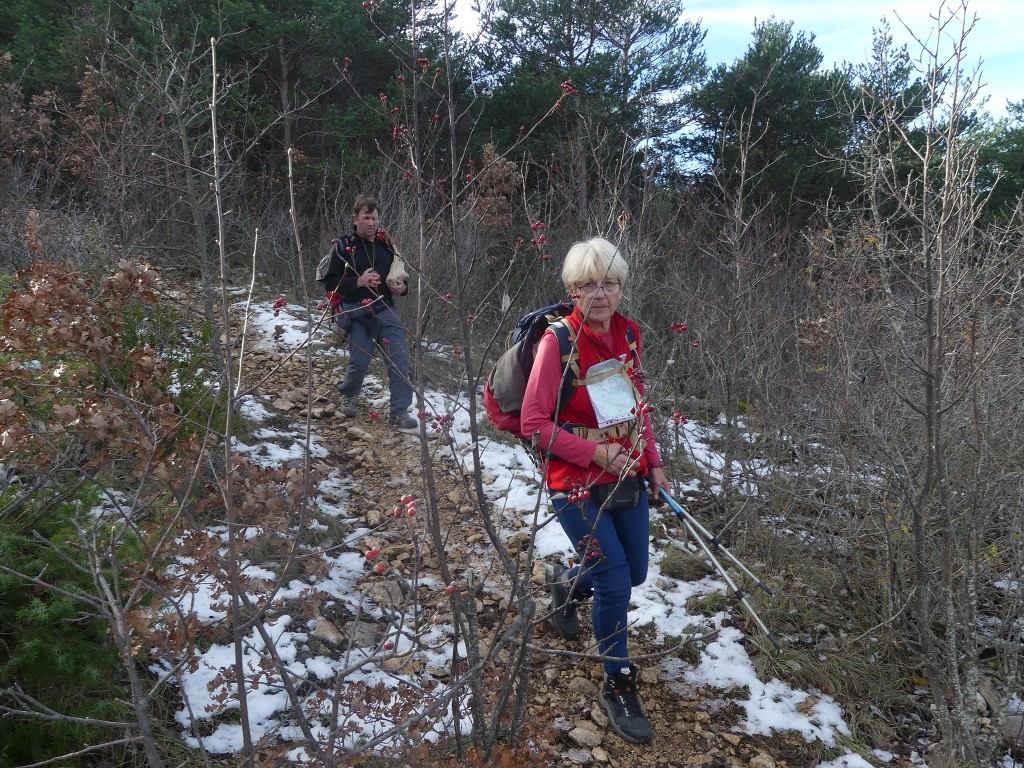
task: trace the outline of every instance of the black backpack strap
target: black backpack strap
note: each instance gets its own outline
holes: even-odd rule
[[[635,364],[639,364],[639,358],[637,348],[637,341],[632,324],[628,324],[626,332],[626,336],[628,344],[629,356],[628,366],[631,367]]]
[[[568,402],[578,385],[580,374],[578,345],[576,343],[576,331],[566,317],[551,322],[549,328],[558,340],[562,368],[561,385],[559,392],[558,407],[562,409]]]

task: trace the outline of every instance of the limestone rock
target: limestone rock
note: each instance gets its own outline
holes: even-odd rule
[[[377,630],[374,625],[366,622],[358,621],[352,621],[344,624],[344,632],[353,645],[360,647],[369,647],[376,643],[377,639]]]
[[[392,672],[400,672],[404,674],[417,674],[423,670],[423,662],[411,654],[390,656],[381,662],[381,667],[386,670]]]
[[[573,692],[589,698],[596,698],[598,694],[597,686],[590,680],[581,676],[577,676],[572,678],[568,686],[569,690]]]
[[[367,595],[371,600],[379,605],[386,606],[397,606],[402,604],[404,597],[401,587],[395,583],[390,581],[384,581],[373,584],[368,590]]]
[[[366,442],[373,442],[373,437],[364,429],[355,425],[349,425],[346,430],[346,434],[350,439],[363,441]]]
[[[596,730],[583,727],[577,727],[570,731],[568,735],[569,739],[578,746],[590,749],[600,746],[603,740],[603,735]]]
[[[332,646],[337,647],[343,644],[344,637],[340,630],[331,622],[327,619],[321,618],[314,629],[313,636],[323,641]]]
[[[1015,714],[1006,716],[1003,720],[1001,727],[1001,735],[1003,740],[1011,749],[1014,754],[1019,754],[1024,753],[1024,714]]]

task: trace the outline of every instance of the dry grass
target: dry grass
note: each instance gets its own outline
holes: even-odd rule
[[[681,581],[696,581],[714,572],[710,565],[697,555],[676,546],[669,546],[666,550],[660,565],[661,571],[664,576]]]

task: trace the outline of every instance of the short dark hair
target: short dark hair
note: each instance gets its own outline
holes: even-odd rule
[[[360,195],[355,201],[353,205],[352,214],[355,219],[364,211],[372,213],[379,210],[378,202],[374,197],[365,195]]]

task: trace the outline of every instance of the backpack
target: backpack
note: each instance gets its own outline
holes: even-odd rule
[[[521,410],[526,387],[534,363],[536,346],[546,331],[550,328],[558,341],[562,365],[562,376],[558,399],[558,409],[565,406],[580,383],[579,354],[577,348],[575,330],[567,319],[574,309],[572,304],[559,303],[530,312],[519,319],[509,335],[504,352],[489,372],[484,388],[484,406],[489,420],[497,429],[509,432],[518,438],[533,456],[534,448],[531,436],[523,435],[521,427]],[[626,335],[632,355],[636,355],[637,342],[632,325],[628,325]],[[562,425],[561,427],[578,434],[576,427],[586,430],[582,425]]]
[[[345,236],[336,240],[332,241],[332,245],[320,261],[316,269],[315,280],[326,289],[325,284],[336,256],[341,263],[341,274],[343,275],[349,264],[341,255],[339,249],[348,248],[350,241],[350,236]],[[338,292],[327,290],[328,298],[333,315],[340,311],[341,303],[341,297]]]
[[[574,310],[572,305],[560,303],[529,312],[519,319],[509,335],[505,351],[499,358],[488,375],[484,391],[484,405],[489,419],[496,428],[513,434],[529,446],[530,441],[521,431],[521,410],[527,382],[533,366],[536,345],[550,327],[558,340],[563,366],[562,380],[558,403],[563,406],[571,398],[579,376],[578,353],[575,348],[575,331],[566,318]]]

